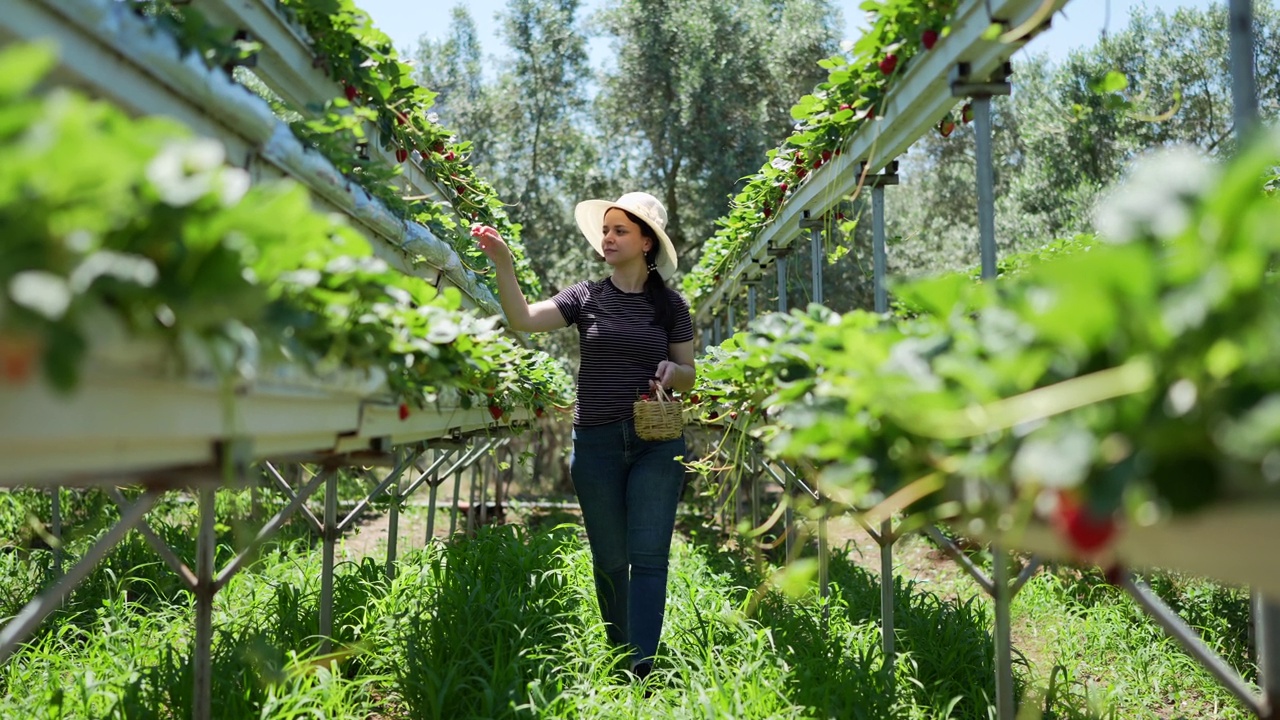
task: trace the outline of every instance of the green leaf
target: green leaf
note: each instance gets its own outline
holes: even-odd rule
[[[54,66],[57,55],[55,46],[50,42],[15,45],[0,52],[0,99],[7,99],[24,96],[30,92],[36,85]]]
[[[1110,70],[1106,75],[1092,83],[1091,87],[1095,92],[1102,93],[1115,93],[1124,90],[1130,85],[1126,75],[1116,70]]]

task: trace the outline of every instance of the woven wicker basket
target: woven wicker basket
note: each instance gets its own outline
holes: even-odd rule
[[[672,440],[682,435],[684,422],[682,404],[668,395],[659,384],[656,399],[642,398],[633,404],[636,434],[643,440]]]

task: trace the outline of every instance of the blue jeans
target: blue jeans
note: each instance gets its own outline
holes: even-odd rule
[[[598,426],[574,428],[571,476],[580,504],[592,554],[597,595],[609,640],[616,646],[630,648],[635,661],[650,660],[655,656],[663,622],[670,549],[677,506],[683,487],[684,466],[673,458],[686,454],[684,436],[668,441],[644,441],[636,435],[633,420]]]

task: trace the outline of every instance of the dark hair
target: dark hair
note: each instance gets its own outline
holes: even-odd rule
[[[630,220],[639,226],[642,236],[650,238],[653,242],[650,250],[644,254],[649,271],[644,286],[644,293],[654,308],[654,318],[652,324],[663,328],[670,332],[674,326],[674,317],[665,282],[656,267],[657,259],[661,250],[661,243],[656,234],[649,224],[634,214],[620,207]]]

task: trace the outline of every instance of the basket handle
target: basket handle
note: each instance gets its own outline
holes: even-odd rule
[[[655,399],[659,402],[673,402],[674,398],[668,393],[663,385],[656,376],[652,379],[659,382],[654,383],[656,390]]]

